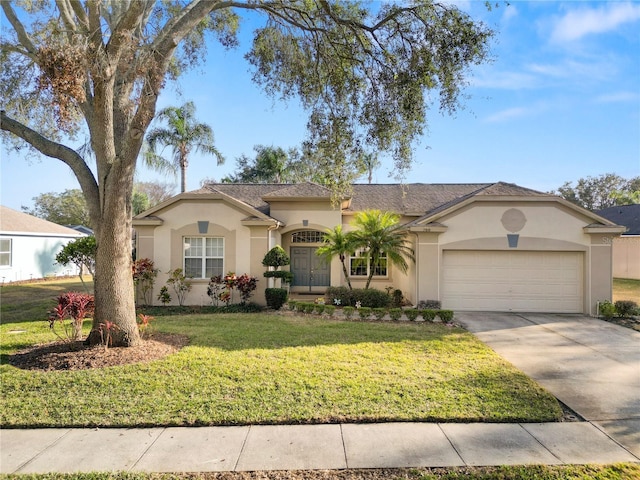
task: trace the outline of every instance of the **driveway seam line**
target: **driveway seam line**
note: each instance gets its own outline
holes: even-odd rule
[[[640,457],[639,457],[623,445],[610,435],[609,434],[605,429],[596,423],[595,422],[597,421],[590,421],[587,423],[589,423],[593,426],[599,431],[603,433],[604,435],[631,455],[640,461]]]

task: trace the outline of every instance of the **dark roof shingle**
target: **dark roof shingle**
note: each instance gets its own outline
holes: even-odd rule
[[[632,205],[616,206],[603,209],[595,212],[597,214],[618,225],[622,225],[627,227],[627,231],[622,235],[640,235],[640,204],[634,204]]]

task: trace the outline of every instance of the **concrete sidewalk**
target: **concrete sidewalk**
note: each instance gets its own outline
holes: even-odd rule
[[[0,430],[0,473],[88,472],[93,471],[194,472],[319,469],[473,466],[517,464],[567,464],[636,462],[640,459],[622,447],[594,424],[588,422],[511,424],[402,423],[213,427],[181,427],[138,429],[62,429]]]

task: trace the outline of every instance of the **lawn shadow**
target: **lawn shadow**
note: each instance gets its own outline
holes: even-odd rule
[[[364,343],[378,343],[416,341],[445,341],[446,337],[455,336],[473,338],[461,328],[424,322],[372,322],[338,320],[297,315],[286,316],[274,314],[223,314],[221,315],[196,315],[161,317],[156,320],[158,329],[166,332],[187,334],[190,339],[189,344],[194,346],[218,348],[224,350],[275,349],[329,345],[350,345]]]

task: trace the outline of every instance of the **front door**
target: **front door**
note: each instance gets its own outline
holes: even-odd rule
[[[308,287],[326,287],[330,286],[330,264],[324,261],[315,254],[316,247],[291,247],[291,270],[294,276],[291,287]]]

